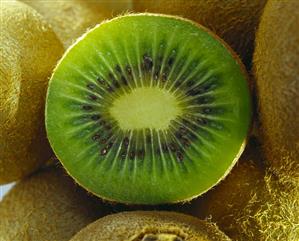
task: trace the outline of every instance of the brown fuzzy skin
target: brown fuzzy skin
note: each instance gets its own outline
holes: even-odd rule
[[[0,184],[8,183],[19,179],[29,174],[33,171],[49,158],[51,154],[50,148],[46,138],[44,123],[44,104],[47,86],[49,77],[56,63],[63,53],[63,47],[55,34],[43,17],[30,7],[22,3],[15,1],[1,2],[0,10],[1,12],[1,22],[0,53],[1,60],[0,67],[0,94],[1,98],[0,109]]]
[[[104,0],[88,0],[88,1],[93,3],[102,5],[110,14],[112,17],[116,16],[120,14],[123,14],[132,10],[132,4],[133,6],[132,0],[114,0],[110,1]]]
[[[299,110],[299,33],[298,29],[299,23],[299,11],[294,11],[299,9],[299,1],[294,0],[286,1],[277,1],[270,0],[266,6],[259,28],[256,41],[256,47],[254,55],[254,72],[256,80],[258,97],[259,111],[260,131],[265,157],[267,158],[269,167],[279,176],[291,178],[299,186]]]
[[[299,238],[299,189],[285,180],[280,180],[268,172],[264,172],[260,165],[261,159],[260,153],[258,149],[250,148],[243,155],[239,163],[225,180],[212,190],[202,197],[192,203],[190,213],[197,217],[204,218],[209,218],[214,222],[230,237],[234,240],[243,241],[271,241],[275,240],[286,241],[297,241]]]
[[[67,241],[82,228],[105,214],[103,206],[99,203],[95,206],[95,202],[73,183],[73,182],[63,171],[56,168],[48,168],[37,173],[17,184],[4,198],[0,204],[0,241]]]
[[[151,12],[178,15],[193,20],[209,28],[226,41],[241,57],[247,68],[250,68],[255,35],[255,30],[258,24],[260,15],[267,0],[232,0],[228,1],[220,0],[142,0],[133,0],[133,7],[135,11],[142,12],[146,11]]]
[[[104,217],[89,225],[72,238],[71,241],[150,241],[152,240],[163,241],[229,241],[230,239],[220,231],[215,225],[190,216],[173,212],[141,211],[137,211],[133,212],[125,212]]]
[[[99,3],[101,2],[86,0],[53,0],[49,1],[41,0],[22,0],[35,9],[47,19],[62,42],[66,48],[70,46],[73,42],[90,28],[94,27],[97,24],[110,17],[110,11],[105,8],[104,4]]]

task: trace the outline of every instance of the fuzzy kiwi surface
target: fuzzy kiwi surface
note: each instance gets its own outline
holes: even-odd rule
[[[97,203],[92,199],[82,190],[77,187],[73,182],[61,169],[53,167],[49,167],[34,174],[16,184],[13,188],[4,198],[0,203],[0,241],[7,241],[67,241],[81,229],[90,223],[103,216],[106,212],[104,207],[101,203]]]
[[[44,125],[44,110],[46,91],[49,77],[56,63],[63,53],[63,47],[55,34],[44,18],[33,9],[23,3],[16,1],[3,1],[0,6],[1,16],[0,55],[1,59],[0,66],[0,94],[1,98],[0,107],[0,184],[11,182],[19,179],[30,173],[50,157],[51,153],[46,137]]]
[[[46,121],[48,137],[56,155],[73,178],[81,185],[91,192],[107,200],[133,204],[151,204],[172,203],[191,199],[206,191],[220,181],[230,170],[237,160],[244,147],[250,123],[251,113],[250,99],[246,75],[240,62],[231,50],[220,40],[206,29],[191,21],[171,16],[148,14],[134,14],[119,17],[99,25],[82,37],[66,53],[55,70],[49,85],[46,109]]]
[[[299,186],[299,137],[298,133],[299,127],[299,115],[298,111],[299,105],[299,33],[298,29],[299,23],[299,12],[293,10],[299,8],[299,1],[274,1],[270,0],[266,5],[257,34],[256,43],[256,47],[254,55],[254,73],[256,81],[259,108],[258,109],[261,141],[263,144],[263,148],[267,161],[268,166],[278,175],[291,179]],[[275,29],[281,29],[278,31],[272,31]]]
[[[137,211],[133,212],[125,212],[104,217],[89,225],[72,238],[71,241],[104,241],[108,240],[115,241],[122,241],[126,240],[135,241],[150,241],[154,240],[159,241],[226,241],[230,240],[227,236],[218,229],[214,224],[206,222],[190,216],[173,212],[141,211]]]
[[[218,0],[149,0],[144,1],[140,0],[133,0],[133,10],[141,12],[145,11],[149,12],[169,14],[181,16],[195,21],[209,28],[228,43],[241,57],[247,68],[250,69],[256,29],[265,4],[267,0],[232,0],[228,1]]]
[[[223,182],[202,197],[192,202],[191,207],[188,212],[195,216],[203,219],[208,218],[217,224],[221,230],[234,240],[243,241],[271,241],[275,240],[290,241],[295,241],[299,239],[299,189],[287,180],[279,179],[267,170],[266,172],[261,165],[262,160],[260,148],[255,144],[246,149],[239,162]]]
[[[51,25],[61,41],[66,48],[70,45],[80,36],[88,30],[86,29],[93,27],[97,24],[111,16],[111,10],[106,9],[104,2],[106,2],[110,6],[115,1],[107,1],[73,0],[54,0],[50,1],[40,0],[22,0],[35,9],[44,16]]]
[[[102,0],[95,0],[97,1],[93,1],[93,3],[98,4],[100,4],[109,12],[111,16],[115,16],[119,14],[122,14],[132,11],[133,5],[132,0],[116,0],[112,1]]]

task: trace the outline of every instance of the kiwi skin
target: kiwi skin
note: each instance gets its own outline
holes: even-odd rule
[[[251,61],[253,50],[255,34],[255,30],[258,24],[260,15],[267,0],[246,0],[242,1],[238,0],[225,1],[221,0],[190,0],[186,1],[182,0],[148,0],[144,1],[140,0],[133,0],[133,7],[134,11],[141,12],[145,11],[150,12],[177,15],[193,20],[209,28],[227,42],[241,57],[248,70],[251,66]]]
[[[100,203],[95,201],[82,190],[78,188],[68,176],[60,169],[56,167],[47,167],[40,171],[16,184],[13,188],[4,198],[0,204],[0,241],[22,241],[26,240],[43,241],[67,241],[82,228],[98,218],[103,216],[106,211],[104,206]]]
[[[200,218],[209,218],[219,226],[228,236],[234,240],[247,241],[266,241],[279,240],[294,241],[299,239],[299,189],[286,180],[279,179],[267,170],[263,169],[261,153],[258,147],[251,146],[245,151],[238,164],[227,177],[223,182],[202,197],[192,202],[187,212],[191,213]]]
[[[267,4],[261,20],[257,34],[256,43],[256,47],[254,55],[254,73],[257,87],[259,124],[260,122],[259,135],[263,144],[263,149],[268,165],[276,175],[293,180],[299,186],[299,137],[298,133],[299,127],[299,115],[298,111],[299,107],[299,47],[298,43],[299,35],[298,29],[299,23],[299,12],[293,10],[299,8],[299,1],[274,1],[270,0]],[[272,31],[275,29],[280,31]]]
[[[215,225],[208,222],[200,220],[191,216],[186,215],[173,212],[141,211],[136,211],[134,212],[124,212],[104,217],[89,225],[72,238],[71,241],[107,241],[105,240],[118,241],[129,240],[133,241],[150,240],[160,240],[179,241],[186,240],[195,241],[199,240],[214,241],[226,241],[230,240],[227,236],[218,229]]]
[[[1,58],[0,69],[0,94],[1,98],[0,107],[0,127],[0,184],[8,183],[19,179],[29,174],[44,162],[51,156],[51,150],[47,141],[44,126],[44,105],[48,79],[57,61],[63,53],[63,47],[54,32],[44,18],[33,9],[23,3],[16,1],[9,1],[7,2],[1,2],[1,21],[0,54]]]
[[[92,27],[111,16],[109,10],[105,8],[105,4],[96,1],[74,0],[69,0],[65,1],[57,0],[48,1],[40,0],[21,0],[23,1],[35,9],[44,16],[51,25],[61,41],[64,45],[66,47],[70,46],[74,40],[75,40],[81,35],[89,28]]]

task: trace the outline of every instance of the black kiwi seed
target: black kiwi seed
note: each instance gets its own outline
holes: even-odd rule
[[[127,64],[126,69],[127,75],[132,78],[132,68],[128,65]]]
[[[89,111],[93,109],[92,106],[88,105],[84,105],[83,104],[82,109],[85,110]]]
[[[94,115],[92,115],[91,118],[93,121],[96,121],[100,119],[100,115],[96,114]]]
[[[106,155],[108,151],[106,148],[106,147],[102,149],[101,150],[100,152],[102,156]]]
[[[177,160],[180,162],[182,162],[184,158],[183,154],[182,153],[178,151],[177,153],[176,151]]]
[[[125,76],[122,75],[121,78],[121,82],[125,85],[127,86],[128,85],[128,81]]]
[[[203,108],[202,112],[205,114],[210,114],[212,111],[212,109],[210,108]]]
[[[96,134],[92,136],[92,140],[95,141],[99,140],[101,136],[99,135],[101,134]]]
[[[201,125],[207,125],[208,124],[208,120],[205,118],[197,118],[197,122]]]
[[[91,90],[94,90],[96,86],[94,85],[96,84],[90,83],[88,85],[87,83],[87,88]]]
[[[123,140],[123,145],[126,147],[128,147],[129,143],[129,138],[127,137],[126,136]]]
[[[90,94],[88,97],[89,99],[94,101],[97,100],[97,96],[93,94]]]
[[[176,152],[177,148],[176,149],[176,144],[172,143],[171,144],[170,142],[169,147],[172,152]]]
[[[106,81],[102,78],[101,77],[97,77],[96,81],[97,79],[97,83],[98,82],[103,85],[106,85]]]
[[[143,69],[146,71],[150,71],[152,69],[153,65],[153,61],[151,57],[147,54],[144,54],[143,57]]]
[[[122,72],[121,67],[118,65],[116,65],[115,69],[117,72],[121,74]]]

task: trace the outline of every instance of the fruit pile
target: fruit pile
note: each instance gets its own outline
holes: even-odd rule
[[[0,241],[223,241],[299,241],[299,113],[299,10],[299,0],[257,0],[120,0],[116,1],[92,0],[1,0],[0,69],[0,185],[17,182],[0,203]]]

